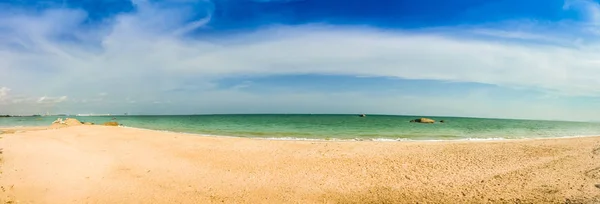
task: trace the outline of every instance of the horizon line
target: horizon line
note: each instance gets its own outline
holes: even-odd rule
[[[379,114],[357,113],[199,113],[193,114],[87,114],[83,115],[75,114],[51,114],[47,115],[41,114],[17,115],[4,114],[0,114],[0,116],[21,117],[33,117],[56,116],[63,116],[86,117],[101,117],[124,116],[128,117],[131,116],[207,116],[230,115],[353,115],[358,116],[364,114],[367,116],[392,116],[415,117],[426,117],[433,118],[437,117],[456,118],[488,119],[501,120],[512,120],[535,121],[544,121],[567,122],[589,122],[596,123],[600,121],[596,121],[590,120],[586,121],[580,120],[568,120],[546,119],[518,118],[485,117],[471,116],[462,116],[440,115],[423,115],[405,114],[407,115],[399,114]]]

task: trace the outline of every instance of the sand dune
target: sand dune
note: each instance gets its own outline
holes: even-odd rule
[[[77,126],[60,129],[31,131],[0,135],[0,148],[3,148],[0,183],[0,201],[26,203],[245,203],[506,203],[600,203],[600,189],[594,185],[600,184],[600,137],[560,139],[498,141],[428,142],[344,142],[282,141],[236,138],[202,137],[190,135],[119,127],[89,126]]]

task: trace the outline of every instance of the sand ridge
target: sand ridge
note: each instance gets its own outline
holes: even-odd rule
[[[600,203],[600,164],[600,137],[527,140],[438,142],[378,142],[366,141],[348,142],[268,140],[237,138],[207,137],[130,128],[97,126],[78,126],[60,129],[33,131],[1,135],[0,146],[3,150],[0,183],[0,201],[11,201],[23,203],[282,203],[553,203]]]

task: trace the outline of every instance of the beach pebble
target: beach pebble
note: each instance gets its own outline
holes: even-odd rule
[[[600,189],[600,184],[595,184],[595,187]]]

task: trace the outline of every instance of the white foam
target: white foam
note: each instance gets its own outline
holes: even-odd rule
[[[384,142],[390,142],[407,141],[411,141],[410,139],[404,138],[390,139],[392,138],[369,138],[365,139],[359,138],[361,139],[355,139],[356,141],[365,140],[371,141]]]
[[[457,139],[460,140],[477,141],[486,141],[501,140],[507,140],[507,138],[496,137],[494,138],[473,138]]]

